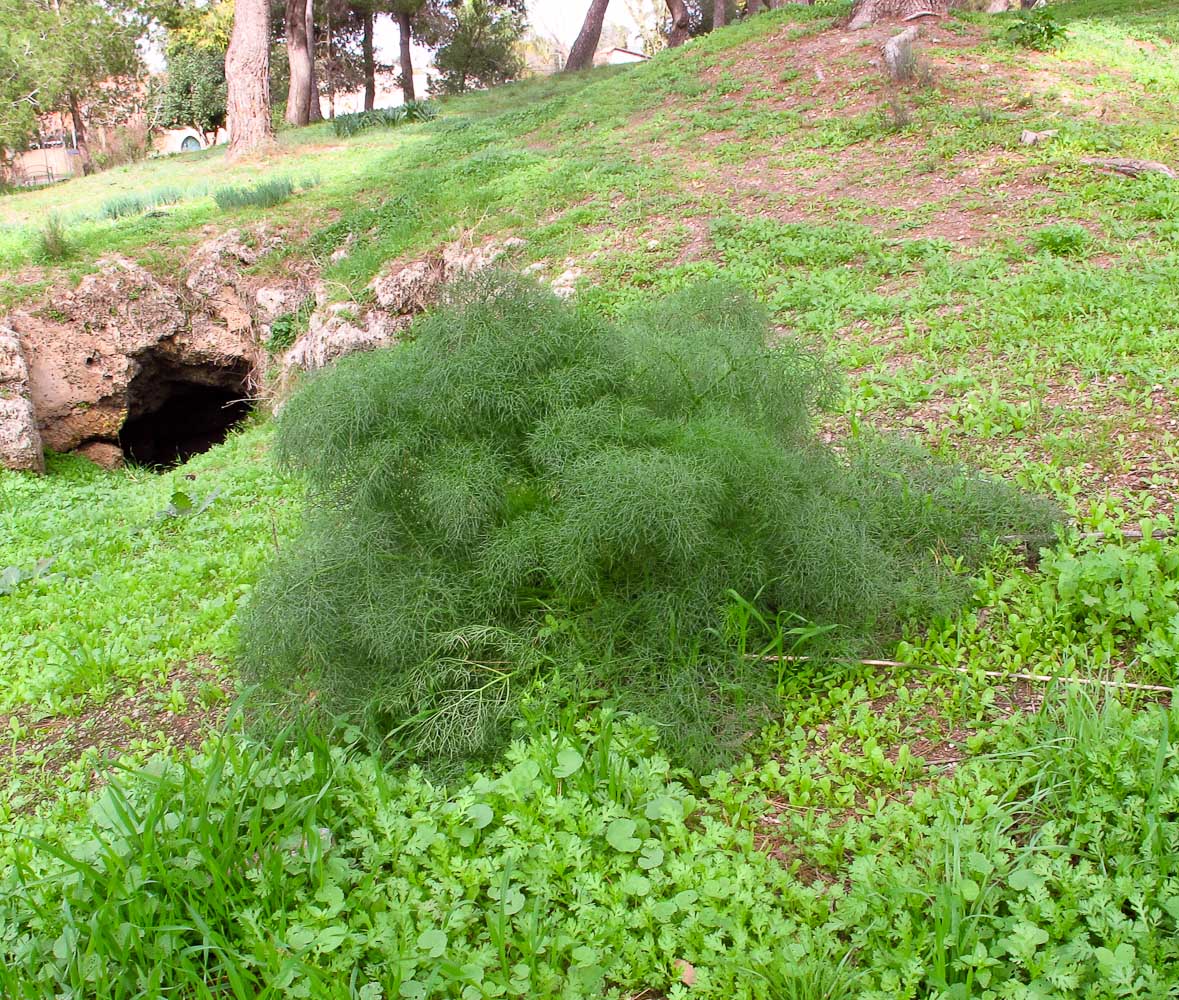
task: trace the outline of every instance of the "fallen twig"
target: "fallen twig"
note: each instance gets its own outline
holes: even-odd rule
[[[1111,171],[1132,177],[1138,177],[1148,173],[1158,173],[1172,179],[1176,178],[1175,172],[1168,166],[1160,162],[1116,157],[1089,157],[1081,160],[1083,164]]]
[[[976,674],[992,678],[1018,680],[1043,683],[1061,682],[1118,689],[1136,690],[1170,694],[1175,693],[1175,686],[1157,685],[1136,682],[1069,676],[983,670],[979,671],[966,667],[953,667],[942,665],[929,666],[886,659],[864,659],[836,658],[834,662],[858,665],[903,668],[928,671],[944,671],[967,675]],[[807,662],[818,658],[790,655],[764,655],[750,654],[750,658],[771,662]]]

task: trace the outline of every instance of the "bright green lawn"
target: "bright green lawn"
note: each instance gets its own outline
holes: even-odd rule
[[[269,470],[265,421],[172,473],[101,473],[77,459],[57,459],[44,480],[0,473],[0,570],[55,559],[47,574],[0,597],[0,711],[10,711],[0,912],[0,980],[9,996],[473,997],[1103,998],[1179,996],[1179,713],[1155,693],[1021,682],[985,672],[1029,672],[1173,685],[1179,660],[1179,541],[1121,539],[1125,526],[1172,531],[1179,446],[1179,186],[1107,176],[1079,163],[1087,155],[1147,156],[1179,164],[1174,6],[1151,1],[1074,0],[1057,5],[1072,34],[1056,54],[1014,51],[993,20],[954,21],[929,48],[938,84],[899,95],[909,120],[894,115],[857,39],[829,54],[824,82],[802,52],[830,11],[782,10],[630,69],[507,87],[450,104],[439,122],[337,142],[318,129],[283,136],[301,150],[266,165],[276,175],[319,180],[276,212],[295,238],[262,269],[326,256],[351,237],[351,256],[325,271],[339,297],[358,297],[383,261],[458,235],[522,234],[550,276],[578,263],[585,306],[613,315],[653,293],[716,274],[744,283],[768,304],[781,327],[827,349],[847,373],[848,393],[830,428],[892,427],[1058,498],[1090,538],[1072,533],[1032,565],[997,556],[959,620],[915,623],[893,654],[910,668],[784,666],[782,709],[729,772],[705,777],[671,773],[645,724],[586,705],[551,733],[527,722],[508,760],[486,775],[440,784],[294,733],[288,746],[258,747],[234,728],[199,754],[172,745],[168,731],[202,718],[202,704],[173,696],[177,662],[209,655],[232,692],[233,610],[267,556],[294,528],[301,500]],[[165,161],[0,201],[0,217],[23,223],[53,207],[80,220],[118,190],[170,185],[201,191],[158,219],[77,222],[76,274],[112,248],[166,269],[215,214],[206,160]],[[103,740],[103,709],[142,681],[152,717],[133,742]],[[213,504],[193,518],[160,518],[176,489]],[[0,260],[20,264],[29,234],[0,235]],[[1059,129],[1052,143],[1021,147],[1021,129]],[[255,221],[267,213],[248,209],[224,221]],[[120,747],[127,770],[107,785]]]

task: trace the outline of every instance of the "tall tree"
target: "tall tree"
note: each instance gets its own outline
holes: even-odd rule
[[[269,67],[270,15],[268,0],[236,0],[234,22],[226,60],[227,98],[227,116],[230,135],[229,156],[234,157],[250,152],[264,149],[273,144],[274,134],[270,113]]]
[[[684,0],[665,0],[671,19],[671,23],[668,35],[668,46],[673,47],[681,45],[690,37],[691,25],[690,13]]]
[[[289,85],[286,109],[286,121],[293,126],[302,126],[309,123],[313,84],[313,49],[309,36],[308,7],[307,0],[285,0],[285,37],[289,68]]]
[[[316,35],[314,5],[314,0],[306,0],[306,19],[309,49],[311,53],[311,78],[309,104],[309,123],[319,122],[323,120],[323,115],[320,100],[319,89],[314,56],[316,49]]]
[[[524,67],[517,45],[527,24],[520,0],[443,0],[438,9],[440,28],[435,29],[435,37],[441,40],[434,60],[440,76],[431,80],[431,88],[447,94],[462,93],[472,88],[491,86],[517,78]]]
[[[601,34],[609,0],[592,0],[580,31],[571,49],[565,67],[567,72],[584,70],[591,67]]]
[[[727,0],[714,0],[712,25],[713,29],[721,28],[725,27],[727,19]]]
[[[0,0],[0,22],[5,30],[0,31],[0,161],[9,152],[22,151],[36,135],[38,115],[50,109],[57,98],[57,81],[52,79],[47,81],[36,55],[44,51],[56,27],[46,12],[37,7],[27,8],[27,0]]]
[[[0,146],[21,147],[36,130],[36,116],[56,110],[69,115],[76,146],[87,173],[91,167],[84,106],[100,89],[100,85],[111,78],[132,76],[140,66],[135,44],[144,29],[144,21],[131,3],[119,0],[12,0],[0,6],[0,69],[4,91],[14,88],[16,107],[2,115],[13,122],[12,135],[0,136]]]
[[[190,127],[200,131],[210,143],[217,132],[225,123],[227,95],[225,75],[225,55],[212,48],[193,47],[175,42],[169,45],[167,56],[167,81],[159,96],[158,123],[165,127]]]
[[[376,74],[376,66],[373,41],[374,27],[374,13],[370,6],[360,10],[360,16],[362,20],[362,53],[365,84],[364,97],[364,109],[369,112],[375,108]]]
[[[422,14],[426,0],[393,0],[392,11],[398,26],[399,36],[400,78],[403,100],[408,101],[417,99],[413,77],[412,50],[413,27],[415,18]]]

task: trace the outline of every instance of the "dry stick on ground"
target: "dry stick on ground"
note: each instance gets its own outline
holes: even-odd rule
[[[1113,157],[1090,157],[1081,159],[1081,163],[1133,177],[1137,177],[1150,173],[1158,173],[1173,179],[1177,176],[1174,170],[1162,163],[1154,161]]]
[[[1044,683],[1061,682],[1118,689],[1137,690],[1173,695],[1177,689],[1173,686],[1157,685],[1092,678],[998,671],[978,671],[965,667],[954,667],[941,665],[929,666],[892,660],[876,659],[853,659],[837,658],[835,662],[858,665],[913,669],[931,672],[941,670],[966,675],[979,674],[986,677]],[[808,662],[815,658],[809,656],[749,654],[749,658],[769,662]]]
[[[1153,539],[1161,539],[1176,536],[1176,529],[1154,529],[1148,535],[1139,528],[1122,528],[1117,531],[1123,539],[1140,540],[1148,538]],[[1101,531],[1078,532],[1077,537],[1081,539],[1097,539],[1107,537],[1108,532]],[[998,541],[1006,543],[1017,542],[1029,542],[1029,537],[1022,535],[1006,535],[998,537]]]
[[[920,26],[914,25],[887,40],[882,47],[883,58],[890,78],[895,81],[907,80],[914,75],[916,60],[911,46],[920,34]]]

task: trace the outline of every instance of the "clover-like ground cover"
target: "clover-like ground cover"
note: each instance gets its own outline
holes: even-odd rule
[[[109,473],[60,457],[44,480],[0,473],[0,570],[8,592],[0,595],[0,869],[0,992],[13,996],[335,996],[900,997],[1168,997],[1176,985],[1176,713],[1164,692],[1096,689],[1082,680],[1174,683],[1179,614],[1173,511],[1179,461],[1176,188],[1164,178],[1121,179],[1083,164],[1089,156],[1127,155],[1175,163],[1177,7],[1165,0],[1072,0],[1055,6],[1070,35],[1047,56],[1010,47],[1002,18],[949,19],[925,40],[936,83],[899,94],[909,124],[898,125],[877,69],[879,37],[827,30],[835,7],[789,5],[633,68],[527,82],[446,104],[438,122],[336,141],[324,126],[285,133],[277,160],[225,170],[218,153],[157,161],[3,199],[4,302],[22,301],[111,250],[174,271],[203,226],[263,220],[285,232],[288,249],[260,266],[274,270],[352,248],[325,276],[335,294],[357,296],[385,260],[437,245],[455,225],[481,236],[521,234],[547,274],[585,266],[584,308],[614,318],[658,294],[721,275],[764,302],[773,320],[849,374],[842,410],[822,420],[822,434],[901,428],[949,461],[965,461],[1058,501],[1075,523],[1039,562],[999,552],[980,569],[964,612],[909,628],[887,657],[910,665],[770,664],[773,706],[732,767],[700,778],[669,766],[677,735],[538,696],[522,705],[514,742],[502,763],[440,782],[342,744],[330,750],[301,734],[278,748],[218,728],[236,681],[234,611],[304,517],[301,484],[276,475],[267,456],[274,427],[262,421],[170,474]],[[209,192],[259,174],[321,180],[280,208],[219,213]],[[57,210],[79,252],[59,269],[26,266],[35,227]],[[101,220],[109,197],[166,186],[184,193],[175,209]],[[177,491],[206,506],[197,516],[160,517]],[[1023,129],[1059,131],[1051,142],[1021,146]],[[1076,224],[1090,235],[1065,247],[1050,236]],[[1053,687],[1017,679],[1023,672],[1068,677]]]

